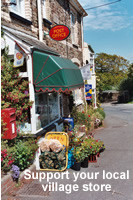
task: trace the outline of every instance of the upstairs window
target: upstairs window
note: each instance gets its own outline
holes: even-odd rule
[[[75,43],[76,42],[75,35],[75,25],[76,21],[75,16],[72,12],[70,15],[71,21],[71,33],[72,39],[72,43]]]
[[[46,18],[46,0],[43,0],[43,18],[47,19]]]
[[[10,0],[10,2],[12,5],[11,6],[11,10],[10,11],[15,13],[23,17],[25,17],[25,1],[23,0]]]

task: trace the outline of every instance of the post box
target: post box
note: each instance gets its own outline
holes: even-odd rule
[[[6,127],[5,127],[6,129],[2,138],[3,139],[13,139],[17,136],[16,125],[16,119],[15,108],[5,108],[7,109],[2,109],[1,112],[1,116],[3,120],[4,123],[6,123]]]

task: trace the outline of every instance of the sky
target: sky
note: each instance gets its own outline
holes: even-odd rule
[[[115,54],[123,57],[130,61],[130,63],[133,63],[133,0],[121,0],[119,2],[101,7],[94,9],[86,10],[87,14],[88,12],[88,16],[84,18],[84,41],[91,45],[95,53],[99,53],[103,52],[111,55]],[[79,0],[80,3],[84,9],[93,7],[109,3],[116,1],[117,0]]]

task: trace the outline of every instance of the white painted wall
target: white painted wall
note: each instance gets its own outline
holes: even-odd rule
[[[89,84],[92,84],[92,88],[93,92],[92,93],[94,96],[94,103],[96,108],[96,81],[95,66],[94,59],[95,55],[89,48],[87,43],[85,42],[84,41],[83,56],[83,63],[84,67],[86,64],[86,60],[88,60],[88,64],[89,62],[90,66],[93,66],[91,73],[91,78],[87,80],[88,85]]]

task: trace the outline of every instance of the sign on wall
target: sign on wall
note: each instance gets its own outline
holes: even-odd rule
[[[90,84],[85,84],[85,94],[86,100],[91,100],[92,98],[92,85]]]
[[[54,40],[59,41],[66,39],[67,39],[67,38],[70,34],[70,30],[67,26],[63,25],[57,25],[53,27],[52,27],[49,32],[49,36]]]
[[[14,63],[13,67],[18,67],[23,66],[24,62],[24,56],[25,54],[22,48],[16,43],[15,46],[14,59]]]
[[[81,68],[81,73],[84,80],[88,80],[91,79],[90,65],[87,65]]]

